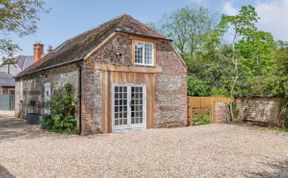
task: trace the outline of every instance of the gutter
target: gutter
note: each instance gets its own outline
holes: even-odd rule
[[[78,90],[78,94],[79,110],[79,116],[78,114],[79,120],[79,135],[81,135],[82,131],[82,64],[80,61],[77,65],[78,69],[78,85],[79,83]]]

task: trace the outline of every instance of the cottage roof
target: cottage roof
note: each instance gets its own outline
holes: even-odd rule
[[[28,56],[20,55],[15,58],[15,62],[19,67],[22,71],[23,70],[27,68],[28,67],[33,64],[34,61],[33,56]]]
[[[93,29],[87,31],[78,35],[67,40],[52,51],[43,57],[37,62],[20,73],[16,78],[24,76],[43,70],[50,68],[53,66],[58,66],[72,62],[78,61],[83,59],[90,52],[114,32],[118,31],[119,32],[148,36],[152,38],[159,38],[164,39],[164,36],[148,27],[135,19],[128,15],[124,14],[124,15],[117,17],[102,24]]]
[[[2,86],[9,87],[13,87],[15,86],[15,82],[13,76],[9,74],[8,74],[5,72],[0,72],[0,87],[4,87]]]
[[[22,70],[26,69],[28,67],[33,64],[34,61],[33,56],[18,55],[18,57],[17,55],[13,61],[13,64],[17,66]],[[4,62],[1,64],[1,66],[11,64],[11,60],[8,60]]]

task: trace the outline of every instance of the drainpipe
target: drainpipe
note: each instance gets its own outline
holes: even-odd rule
[[[78,72],[78,78],[79,76],[78,81],[79,81],[78,84],[79,82],[78,91],[79,93],[78,94],[79,110],[79,135],[81,135],[82,129],[82,62],[78,63],[77,62]]]

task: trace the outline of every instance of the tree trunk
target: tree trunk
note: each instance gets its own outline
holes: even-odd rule
[[[238,80],[239,75],[238,72],[238,60],[236,55],[235,46],[237,35],[237,31],[236,31],[233,38],[232,49],[232,61],[234,65],[235,75],[235,77],[231,86],[230,91],[230,100],[231,100],[229,105],[230,107],[230,111],[231,121],[235,119],[234,113],[233,111],[234,95],[234,91],[236,84]]]

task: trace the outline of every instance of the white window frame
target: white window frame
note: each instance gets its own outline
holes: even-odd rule
[[[156,44],[149,42],[135,40],[134,43],[134,64],[137,65],[151,66],[155,66],[154,61],[155,61],[154,56],[155,51],[154,50],[154,45]],[[152,63],[150,64],[146,64],[145,61],[145,44],[151,44],[152,46]],[[136,47],[137,43],[143,43],[142,59],[142,63],[140,63],[136,62]]]
[[[146,104],[147,96],[147,92],[146,85],[144,84],[129,84],[131,83],[125,84],[113,83],[112,86],[112,132],[120,132],[124,130],[133,130],[146,129],[147,125],[147,108]],[[115,126],[115,122],[114,124],[115,118],[115,113],[114,109],[115,105],[115,95],[114,97],[115,90],[115,86],[123,86],[127,87],[127,103],[131,101],[131,95],[130,97],[131,91],[131,87],[142,87],[143,89],[143,122],[140,124],[131,124],[131,108],[129,107],[127,107],[127,125],[121,126]]]

